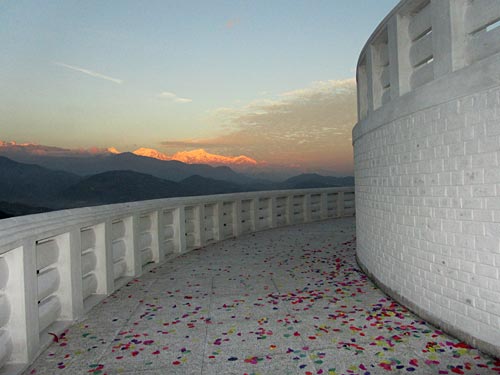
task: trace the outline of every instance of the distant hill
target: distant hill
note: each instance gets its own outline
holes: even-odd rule
[[[67,206],[77,207],[78,206],[108,204],[134,201],[182,196],[186,195],[179,183],[165,180],[146,174],[132,171],[124,171],[120,170],[101,173],[85,178],[76,184],[67,188],[60,194],[60,198],[64,201]]]
[[[194,175],[182,180],[180,184],[182,185],[188,195],[208,195],[228,193],[237,192],[250,191],[243,186],[225,181],[218,180],[202,177],[198,175]]]
[[[248,183],[241,184],[225,180],[210,178],[196,174],[174,181],[161,178],[148,173],[131,170],[115,170],[103,172],[84,177],[62,171],[57,171],[31,164],[20,163],[0,156],[0,214],[0,218],[38,213],[58,209],[135,201],[174,197],[219,194],[237,192],[266,190],[318,188],[354,185],[354,177],[334,177],[315,174],[304,174],[290,178],[280,183],[250,179]],[[121,154],[114,158],[107,158],[109,168],[115,165],[127,165],[127,161],[136,167],[144,164],[145,170],[158,163],[174,163],[169,166],[167,175],[173,171],[172,166],[180,165],[179,174],[186,173],[185,164],[178,162],[164,161],[127,154]],[[202,169],[220,170],[222,175],[239,176],[229,168],[214,168],[207,166],[198,166]],[[61,161],[69,159],[60,157]]]
[[[209,179],[199,176],[192,176],[180,182],[168,181],[146,174],[126,170],[105,172],[85,178],[76,184],[63,191],[60,195],[60,199],[68,207],[74,207],[106,204],[164,198],[237,192],[245,190],[239,185],[213,179]]]
[[[36,156],[26,154],[19,154],[15,155],[15,160],[26,163],[35,163],[46,168],[67,171],[82,176],[88,176],[110,171],[121,170],[129,170],[154,176],[163,179],[177,182],[194,175],[198,175],[207,178],[228,181],[233,183],[244,184],[251,183],[257,180],[234,171],[230,168],[225,166],[215,167],[204,164],[187,164],[179,161],[169,160],[160,160],[131,153],[121,153],[119,154],[102,154],[90,156],[76,157]]]
[[[342,177],[324,176],[317,174],[312,173],[310,174],[303,174],[290,178],[286,180],[280,184],[281,188],[286,189],[298,189],[319,188],[343,186],[354,186],[354,177],[350,176],[346,177]]]
[[[8,217],[43,212],[56,209],[85,206],[183,196],[203,195],[245,191],[247,188],[235,183],[205,177],[198,175],[192,175],[178,182],[155,177],[149,174],[126,170],[109,171],[84,177],[61,171],[56,171],[35,165],[17,162],[4,157],[0,157],[0,209],[3,217]],[[157,161],[153,159],[138,157],[131,155],[132,161],[136,158]],[[221,168],[228,170],[233,173],[229,168]],[[172,162],[178,164],[184,164],[179,162]]]
[[[59,192],[79,181],[81,178],[73,174],[61,171],[50,170],[36,165],[19,163],[4,157],[0,157],[0,201],[15,203],[19,203],[32,206],[46,206],[51,207],[57,200]]]

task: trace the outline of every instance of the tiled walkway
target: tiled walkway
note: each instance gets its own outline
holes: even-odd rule
[[[358,268],[355,261],[354,219],[340,219],[267,231],[216,244],[187,254],[157,268],[118,291],[90,312],[87,318],[69,329],[59,340],[46,350],[25,374],[49,375],[58,374],[108,374],[137,373],[145,375],[176,374],[391,374],[500,374],[500,363],[449,337],[422,321],[379,291]]]

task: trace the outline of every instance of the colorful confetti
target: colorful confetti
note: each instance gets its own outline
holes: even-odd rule
[[[61,333],[50,333],[53,343],[25,373],[38,375],[69,374],[111,375],[140,373],[144,375],[173,374],[234,374],[371,375],[391,373],[436,374],[500,374],[500,362],[449,336],[417,317],[377,289],[358,267],[355,258],[354,219],[345,218],[267,231],[228,240],[177,257],[132,280],[89,312],[86,318]]]

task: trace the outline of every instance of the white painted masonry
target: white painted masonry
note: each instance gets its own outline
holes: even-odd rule
[[[495,27],[500,19],[500,0],[403,0],[382,22],[367,42],[360,56],[357,69],[359,120],[353,131],[356,188],[357,254],[360,265],[383,289],[427,319],[483,350],[500,357],[500,27]]]
[[[67,210],[0,220],[0,374],[17,374],[27,367],[50,342],[51,336],[46,333],[58,333],[111,293],[155,265],[190,250],[247,233],[294,224],[354,215],[354,187],[258,192],[166,199]]]

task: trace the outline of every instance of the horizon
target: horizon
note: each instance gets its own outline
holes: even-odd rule
[[[383,17],[398,1],[354,2],[348,0],[332,2],[231,2],[149,2],[146,7],[134,1],[108,2],[53,1],[43,5],[33,1],[0,3],[0,41],[5,48],[0,60],[0,115],[3,120],[0,140],[74,150],[94,150],[114,148],[122,152],[132,152],[142,147],[170,156],[202,149],[210,154],[231,158],[242,156],[255,161],[256,167],[300,170],[304,172],[327,171],[351,175],[353,166],[351,132],[356,120],[356,91],[354,75],[357,58],[365,40]]]
[[[162,161],[176,161],[187,165],[191,164],[204,165],[215,167],[229,167],[234,171],[243,175],[259,177],[272,181],[282,181],[291,177],[308,174],[315,174],[327,177],[351,177],[352,174],[331,170],[302,168],[292,165],[287,166],[256,161],[243,155],[231,156],[212,154],[203,149],[177,152],[171,155],[164,154],[155,149],[141,148],[131,151],[120,151],[113,147],[105,149],[98,148],[82,149],[72,149],[29,143],[17,143],[13,141],[6,141],[0,140],[0,157],[5,157],[18,163],[39,165],[47,168],[46,163],[50,163],[49,170],[66,170],[67,166],[58,168],[57,158],[65,161],[97,157],[96,161],[105,160],[101,158],[123,154],[132,154],[136,156],[150,158]]]

